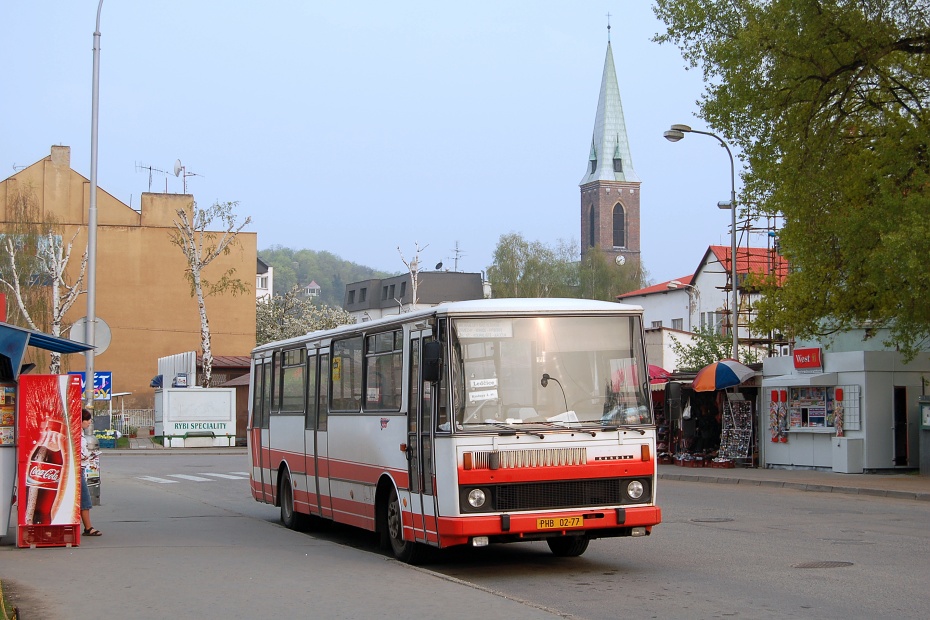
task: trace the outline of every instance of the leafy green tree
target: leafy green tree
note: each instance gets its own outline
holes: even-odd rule
[[[671,347],[678,360],[679,370],[684,371],[696,371],[714,362],[732,357],[732,338],[710,325],[705,325],[693,333],[693,341],[690,345],[683,343],[671,335]],[[756,363],[760,361],[762,356],[759,351],[746,347],[739,347],[739,361],[744,364]]]
[[[493,256],[493,263],[488,269],[493,296],[499,298],[517,297],[548,298],[560,297],[598,299],[615,302],[617,295],[641,288],[645,279],[643,271],[638,265],[630,264],[619,266],[615,264],[601,251],[594,249],[587,253],[584,261],[579,263],[577,259],[578,250],[575,244],[560,240],[554,248],[538,241],[530,242],[518,233],[511,232],[500,237]]]
[[[623,265],[618,265],[605,253],[599,248],[589,248],[579,266],[580,297],[588,299],[596,299],[606,301],[615,301],[618,295],[637,290],[645,286],[646,276],[644,268],[636,261],[628,261]]]
[[[354,323],[354,319],[346,312],[340,308],[317,304],[301,295],[301,288],[297,285],[283,295],[273,295],[269,300],[258,300],[256,306],[256,343],[261,344],[298,336],[317,330],[333,328],[342,325]]]
[[[741,201],[751,214],[783,217],[780,245],[793,270],[779,288],[769,280],[764,301],[759,302],[756,329],[782,331],[796,336],[816,338],[865,325],[890,328],[888,342],[912,357],[930,332],[930,277],[924,250],[930,229],[930,28],[929,4],[908,0],[657,0],[655,11],[668,27],[656,40],[678,44],[690,65],[703,68],[707,88],[700,103],[700,117],[740,148],[747,167]]]

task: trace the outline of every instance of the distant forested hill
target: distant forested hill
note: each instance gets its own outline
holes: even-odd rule
[[[343,259],[329,252],[308,250],[296,250],[276,245],[258,252],[259,257],[274,268],[274,294],[283,294],[297,284],[306,285],[314,280],[321,288],[320,302],[330,306],[342,307],[346,284],[372,278],[381,278],[397,275],[400,271],[392,273],[372,269]]]

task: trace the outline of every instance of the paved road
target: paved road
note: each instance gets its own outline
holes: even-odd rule
[[[879,476],[761,470],[688,470],[671,466],[660,469],[665,520],[652,539],[595,541],[584,558],[555,560],[542,543],[455,552],[423,569],[407,568],[379,551],[373,538],[337,529],[309,535],[281,528],[277,510],[249,499],[244,451],[184,451],[136,450],[105,454],[103,504],[93,511],[95,525],[105,532],[102,538],[84,540],[80,549],[14,549],[8,537],[0,547],[0,578],[31,612],[26,618],[74,619],[99,618],[103,610],[127,618],[196,617],[200,618],[317,617],[363,618],[413,614],[434,618],[485,617],[532,618],[615,618],[622,609],[627,617],[811,617],[859,617],[855,610],[894,610],[897,617],[914,617],[912,603],[922,598],[924,569],[909,570],[907,562],[927,557],[930,478],[911,475]],[[793,564],[819,560],[850,561],[852,566],[807,573]],[[756,498],[749,508],[737,504],[746,497],[776,498],[772,504]],[[735,555],[720,571],[715,553]],[[825,588],[841,605],[824,606]],[[926,517],[914,524],[909,515],[916,510]],[[873,602],[857,609],[856,596]],[[853,502],[868,502],[868,510]]]
[[[103,504],[92,511],[95,526],[105,533],[101,538],[83,538],[80,548],[16,549],[6,536],[0,549],[0,581],[13,592],[27,619],[78,620],[112,617],[140,619],[189,618],[212,619],[253,618],[371,618],[400,615],[406,617],[507,617],[517,620],[559,617],[539,607],[429,571],[413,568],[379,554],[360,550],[285,529],[277,523],[277,509],[250,500],[246,481],[234,478],[246,462],[243,456],[179,455],[161,457],[104,456],[101,495]],[[145,477],[178,481],[160,484]]]

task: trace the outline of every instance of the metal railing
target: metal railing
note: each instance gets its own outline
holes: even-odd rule
[[[155,413],[154,409],[126,409],[119,411],[114,411],[111,420],[111,428],[118,431],[124,435],[141,434],[148,435],[150,430],[154,428],[155,422]]]

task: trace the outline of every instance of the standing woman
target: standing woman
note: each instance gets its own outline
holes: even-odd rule
[[[92,526],[90,515],[90,510],[92,506],[92,502],[89,490],[86,482],[85,469],[88,465],[91,454],[89,448],[86,434],[92,423],[92,415],[90,411],[85,408],[82,412],[81,455],[81,519],[84,527],[83,532],[83,536],[102,536],[101,532]]]

